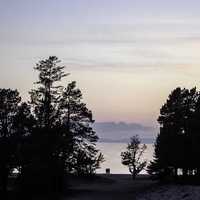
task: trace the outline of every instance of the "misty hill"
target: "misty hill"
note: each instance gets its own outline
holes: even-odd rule
[[[100,139],[100,142],[123,142],[127,143],[128,142],[130,137],[134,135],[138,134],[142,140],[143,143],[152,143],[154,140],[155,136],[157,132],[156,128],[148,126],[145,126],[141,124],[137,123],[133,123],[119,122],[120,123],[112,122],[96,122],[94,125],[94,129],[97,133]]]

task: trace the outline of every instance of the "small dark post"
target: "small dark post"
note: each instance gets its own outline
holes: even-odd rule
[[[110,168],[106,168],[106,174],[110,174]]]

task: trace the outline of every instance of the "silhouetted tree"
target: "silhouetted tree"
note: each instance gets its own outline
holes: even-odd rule
[[[13,123],[14,128],[15,132],[13,139],[15,141],[16,147],[15,157],[13,159],[15,162],[15,167],[18,171],[18,173],[20,177],[23,173],[25,167],[31,163],[30,161],[31,155],[29,151],[28,150],[28,145],[31,137],[34,131],[36,125],[36,121],[34,117],[31,112],[31,106],[26,103],[21,103],[18,107],[17,112],[14,118]]]
[[[40,61],[35,68],[39,73],[39,81],[36,83],[37,87],[30,92],[31,97],[31,101],[30,103],[35,125],[33,127],[30,137],[28,137],[24,146],[23,156],[28,164],[23,166],[22,182],[28,186],[28,184],[35,184],[39,183],[48,189],[57,191],[62,187],[63,177],[65,172],[89,173],[93,173],[98,166],[103,157],[96,148],[96,143],[98,138],[91,126],[94,121],[92,118],[92,113],[82,101],[82,95],[80,90],[75,88],[76,86],[75,82],[69,83],[65,90],[60,84],[60,80],[67,75],[64,71],[64,67],[59,66],[59,61],[57,57],[52,56],[47,59]],[[84,154],[84,159],[80,159],[83,152]],[[29,155],[29,158],[24,156]]]
[[[42,60],[37,64],[35,68],[39,73],[39,81],[35,84],[39,86],[30,92],[31,98],[31,104],[34,115],[36,119],[36,126],[32,135],[31,139],[30,150],[30,154],[32,151],[32,165],[29,165],[30,172],[27,172],[28,175],[36,173],[38,175],[31,178],[35,179],[39,177],[41,183],[44,182],[48,187],[52,187],[52,189],[57,190],[60,184],[56,184],[63,174],[63,166],[61,158],[61,132],[61,128],[59,111],[58,107],[63,87],[59,83],[64,76],[68,75],[64,71],[64,67],[59,65],[60,62],[57,57],[51,55],[48,59]],[[52,183],[52,185],[49,184]]]
[[[63,123],[64,135],[66,135],[66,139],[68,142],[68,147],[64,153],[66,156],[66,166],[69,171],[74,171],[80,174],[91,174],[99,167],[99,163],[103,161],[103,157],[96,148],[96,144],[98,137],[91,126],[94,122],[91,111],[87,108],[85,103],[82,102],[82,94],[80,90],[76,88],[76,82],[74,81],[68,84],[67,88],[65,88],[61,98],[59,110],[61,110],[62,121]]]
[[[104,162],[104,158],[102,153],[97,154],[98,150],[94,149],[89,152],[79,149],[77,149],[73,156],[74,161],[73,166],[74,171],[79,175],[93,175],[96,171],[96,169],[99,169],[101,163]],[[93,151],[95,152],[92,152]]]
[[[190,118],[190,122],[189,125],[191,137],[190,144],[191,149],[190,156],[189,155],[190,161],[192,158],[192,162],[193,168],[195,170],[195,174],[200,181],[200,161],[198,158],[198,157],[200,154],[200,150],[199,146],[200,140],[200,105],[200,96],[199,91],[196,98],[196,102],[194,112],[192,116],[192,118]]]
[[[11,171],[13,170],[14,166],[13,159],[15,156],[16,146],[14,138],[16,133],[15,128],[13,124],[14,119],[17,113],[19,104],[21,100],[21,99],[17,90],[5,89],[0,89],[0,179],[3,190],[5,193],[7,190],[8,176]]]
[[[198,133],[197,132],[194,124],[196,120],[195,113],[198,115],[196,111],[197,104],[199,97],[199,93],[196,91],[196,87],[190,90],[186,89],[177,88],[173,90],[166,102],[162,107],[160,111],[160,115],[158,121],[160,125],[160,132],[156,140],[155,146],[154,159],[150,164],[148,168],[149,174],[156,174],[160,177],[172,176],[173,174],[176,178],[178,169],[182,169],[184,176],[187,176],[190,170],[194,170],[197,163],[195,156],[198,155],[196,150],[194,150],[194,142],[197,138],[199,142],[200,141],[197,137],[194,141],[194,132]]]
[[[137,174],[139,174],[145,167],[147,163],[146,161],[142,161],[142,156],[145,151],[147,147],[145,144],[141,145],[141,141],[138,135],[136,135],[132,137],[131,136],[130,143],[128,143],[127,149],[126,151],[121,153],[122,163],[123,165],[128,166],[129,170],[132,175],[132,178],[135,179]]]
[[[59,84],[62,78],[68,75],[64,71],[64,67],[59,65],[60,62],[56,56],[51,56],[47,59],[39,61],[35,68],[39,73],[39,80],[35,83],[36,87],[30,92],[31,101],[27,103],[21,103],[21,99],[17,90],[5,89],[0,89],[0,183],[5,193],[6,192],[9,173],[16,169],[18,170],[19,174],[18,178],[22,191],[36,190],[58,192],[63,186],[63,179],[65,172],[72,172],[80,174],[93,174],[103,160],[103,155],[96,148],[96,144],[98,137],[91,127],[94,121],[91,112],[82,101],[82,95],[80,90],[76,88],[76,82],[69,83],[66,89]]]
[[[59,65],[60,62],[57,57],[53,56],[50,56],[49,58],[45,60],[41,60],[38,64],[36,64],[35,70],[39,71],[39,81],[35,83],[38,85],[38,89],[34,89],[30,92],[31,96],[31,104],[34,108],[34,113],[36,117],[39,127],[43,127],[47,129],[55,126],[59,119],[57,106],[60,99],[60,95],[62,92],[63,87],[58,83],[67,75],[64,71],[64,67]]]

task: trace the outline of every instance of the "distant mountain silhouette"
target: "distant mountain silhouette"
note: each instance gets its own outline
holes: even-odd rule
[[[98,122],[94,123],[94,129],[97,133],[100,139],[100,142],[128,142],[130,137],[134,135],[138,134],[142,140],[142,142],[148,143],[152,143],[154,141],[155,135],[156,135],[158,131],[154,127],[146,126],[143,125],[138,123],[134,123],[118,122],[120,123],[112,122]]]
[[[123,139],[117,139],[119,140],[104,138],[100,138],[99,142],[112,143],[128,143],[130,139],[127,138]],[[143,138],[142,137],[141,142],[147,144],[151,144],[155,142],[155,139],[153,138]]]

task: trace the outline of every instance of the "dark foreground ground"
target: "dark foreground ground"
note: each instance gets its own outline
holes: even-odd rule
[[[146,175],[141,175],[136,178],[136,180],[132,180],[131,175],[98,175],[98,176],[87,178],[82,178],[75,176],[66,177],[66,185],[64,189],[64,195],[52,195],[51,191],[48,196],[41,187],[43,192],[37,195],[33,192],[29,192],[23,189],[23,197],[16,191],[9,187],[9,190],[5,198],[0,191],[0,200],[200,200],[200,184],[188,184],[180,182],[175,184],[176,183],[159,184],[158,182],[150,180],[150,178]],[[10,184],[11,187],[13,184]]]
[[[33,195],[32,192],[23,191],[23,197],[10,187],[6,197],[0,193],[0,200],[135,200],[138,195],[147,193],[158,187],[158,183],[154,181],[151,181],[147,175],[141,175],[136,178],[136,180],[132,180],[131,175],[121,175],[115,174],[113,175],[98,175],[91,178],[72,176],[66,178],[66,185],[64,189],[64,195],[60,196],[49,195],[43,194]]]
[[[120,175],[114,174],[116,175],[98,175],[98,177],[94,179],[90,180],[83,179],[79,178],[73,178],[70,182],[69,184],[68,197],[63,197],[62,200],[134,200],[138,194],[144,193],[148,191],[157,186],[157,184],[155,181],[151,181],[148,176],[144,175],[140,175],[136,180],[132,180],[131,176],[129,175]]]

